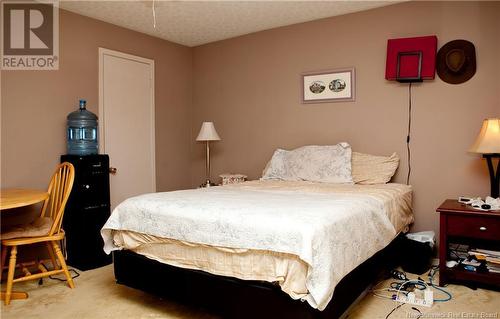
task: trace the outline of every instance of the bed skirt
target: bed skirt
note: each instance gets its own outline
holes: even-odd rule
[[[400,235],[385,248],[357,267],[341,280],[337,286],[332,299],[324,310],[320,311],[313,308],[306,302],[292,299],[276,285],[267,282],[243,280],[234,278],[214,275],[201,271],[185,269],[164,264],[127,250],[113,251],[115,276],[117,283],[155,294],[183,304],[199,307],[224,318],[295,318],[300,319],[315,318],[340,318],[344,316],[351,305],[375,282],[387,276],[388,272],[399,265],[399,259],[401,255],[401,243],[403,235]]]

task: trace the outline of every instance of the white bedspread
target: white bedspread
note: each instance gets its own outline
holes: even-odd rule
[[[305,298],[312,307],[323,310],[332,297],[335,286],[345,275],[385,246],[405,227],[414,220],[411,213],[411,187],[398,184],[370,185],[339,185],[297,182],[255,181],[231,186],[148,194],[127,199],[116,208],[101,231],[105,244],[104,249],[107,253],[120,248],[114,245],[112,238],[112,230],[126,230],[184,241],[221,247],[255,249],[295,254],[309,265],[306,283],[309,295]]]

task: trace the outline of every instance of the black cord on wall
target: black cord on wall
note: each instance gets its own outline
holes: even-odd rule
[[[408,111],[408,127],[406,143],[407,147],[407,160],[408,170],[406,184],[409,185],[410,178],[411,174],[411,156],[410,141],[411,131],[412,111],[412,82],[410,82],[409,85],[409,89],[408,94],[409,92]]]

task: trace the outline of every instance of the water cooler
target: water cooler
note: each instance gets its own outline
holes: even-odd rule
[[[67,155],[61,155],[60,162],[71,162],[75,168],[75,178],[72,191],[67,202],[63,222],[63,228],[66,234],[66,248],[68,264],[81,270],[88,270],[106,265],[112,262],[111,256],[103,253],[103,241],[100,234],[100,230],[110,215],[109,161],[108,155],[98,155],[97,124],[97,116],[91,112],[87,111],[85,100],[80,100],[80,106],[78,110],[69,114],[67,118]]]

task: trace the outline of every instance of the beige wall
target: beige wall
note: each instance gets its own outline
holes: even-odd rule
[[[67,114],[77,109],[79,97],[87,99],[88,109],[96,113],[98,108],[98,46],[148,58],[155,60],[156,170],[157,191],[162,191],[189,187],[190,181],[186,176],[190,170],[190,129],[189,124],[192,117],[192,49],[65,11],[60,11],[60,69],[56,71],[1,71],[1,187],[21,187],[46,188],[60,155],[66,153],[65,130]],[[29,221],[39,213],[39,207],[32,206],[2,213],[1,219],[2,225],[6,225]],[[22,258],[31,259],[36,252],[32,248],[20,252]]]
[[[500,3],[484,2],[469,3],[431,2],[411,2],[358,13],[265,31],[194,48],[194,114],[191,133],[196,135],[203,120],[214,121],[222,140],[213,146],[213,177],[225,171],[244,173],[253,179],[258,177],[276,147],[291,148],[307,144],[331,144],[343,141],[350,142],[354,150],[376,154],[389,154],[395,151],[402,156],[402,163],[395,180],[403,183],[407,169],[405,141],[406,137],[408,89],[406,85],[386,81],[384,77],[387,38],[431,35],[437,35],[439,47],[448,41],[461,38],[472,41],[476,45],[477,61],[477,74],[469,81],[460,85],[451,85],[443,82],[436,76],[436,80],[415,85],[413,90],[412,175],[411,183],[414,188],[415,230],[438,230],[438,217],[434,209],[446,198],[454,198],[460,195],[485,195],[490,191],[485,162],[466,152],[479,130],[483,117],[500,117],[500,87],[498,77],[500,69]],[[302,72],[351,66],[356,68],[356,101],[350,103],[300,104],[300,76]],[[204,177],[203,146],[193,143],[193,162],[192,167],[193,185],[200,183]]]
[[[60,71],[2,71],[1,76],[1,174],[1,187],[45,187],[52,170],[65,150],[65,116],[76,108],[78,98],[87,98],[90,111],[97,111],[98,85],[98,69],[97,50],[98,46],[154,59],[156,67],[156,148],[157,186],[158,191],[184,188],[200,184],[204,175],[204,148],[193,141],[203,120],[213,120],[223,140],[213,146],[213,176],[226,172],[242,172],[256,179],[276,147],[291,148],[306,144],[327,144],[349,141],[355,150],[377,154],[399,153],[404,159],[395,181],[402,182],[406,173],[405,144],[407,117],[407,86],[384,80],[386,42],[388,38],[436,34],[440,46],[450,40],[461,38],[471,40],[476,45],[478,70],[473,79],[461,85],[448,85],[439,79],[414,86],[413,137],[412,141],[413,167],[412,184],[415,190],[416,230],[437,229],[438,220],[434,210],[444,198],[462,195],[487,195],[489,187],[485,163],[477,156],[466,153],[485,117],[500,116],[500,87],[498,79],[500,72],[500,3],[487,2],[467,3],[411,2],[257,33],[190,49],[185,47],[71,13],[61,12]],[[300,105],[300,72],[342,67],[355,66],[357,95],[355,102]]]
[[[1,161],[1,187],[28,187],[45,188],[60,155],[66,153],[65,134],[66,117],[68,113],[77,109],[79,97],[87,99],[88,109],[97,113],[98,103],[98,46],[148,58],[155,60],[156,146],[157,190],[162,191],[188,187],[190,182],[186,175],[190,169],[190,127],[192,99],[192,49],[139,33],[65,11],[60,12],[60,69],[56,71],[1,71],[2,106],[1,115],[2,132]]]

